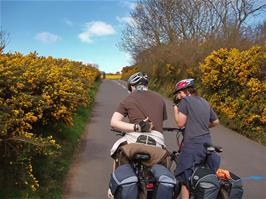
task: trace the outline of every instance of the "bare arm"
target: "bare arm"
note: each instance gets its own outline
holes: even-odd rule
[[[185,127],[186,122],[187,120],[187,116],[184,114],[180,112],[179,111],[177,106],[174,106],[174,113],[176,124],[177,122],[178,127],[182,128]]]
[[[115,112],[112,117],[111,120],[110,124],[112,128],[115,128],[122,131],[129,132],[133,132],[134,130],[134,124],[128,123],[121,120],[125,117],[120,113],[119,112]]]
[[[143,120],[139,123],[138,124],[134,124],[122,121],[124,117],[121,113],[117,112],[115,112],[112,117],[111,119],[111,123],[110,123],[112,128],[115,128],[122,131],[129,132],[135,132],[133,131],[142,132],[150,132],[153,128],[153,124],[149,119],[148,117]],[[137,126],[136,127],[136,128],[133,127]]]

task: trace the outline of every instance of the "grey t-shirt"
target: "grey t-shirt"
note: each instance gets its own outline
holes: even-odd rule
[[[156,130],[162,132],[163,130],[163,121],[167,119],[167,115],[166,106],[164,101],[162,97],[158,94],[154,92],[150,91],[135,91],[137,92],[133,92],[126,97],[119,105],[116,111],[120,113],[126,117],[128,117],[130,123],[138,123],[142,120],[143,120],[147,117],[149,117],[151,121],[152,121],[154,126],[154,130]]]
[[[181,100],[179,107],[179,111],[187,116],[187,121],[185,126],[184,139],[184,143],[197,141],[197,139],[201,136],[210,134],[209,129],[209,122],[211,122],[217,119],[217,116],[213,109],[212,109],[207,101],[201,97],[197,96],[188,96]]]

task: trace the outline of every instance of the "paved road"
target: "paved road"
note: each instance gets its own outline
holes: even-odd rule
[[[110,119],[118,104],[121,99],[128,95],[127,91],[119,81],[104,80],[99,89],[93,110],[91,119],[86,129],[86,133],[82,139],[80,150],[77,154],[70,170],[65,188],[65,192],[62,199],[103,199],[107,198],[108,181],[111,171],[112,160],[109,156],[109,151],[113,144],[118,138],[110,130]],[[266,147],[260,145],[220,125],[212,129],[212,133],[216,144],[221,146],[225,149],[222,155],[222,163],[221,168],[226,168],[237,174],[243,178],[245,192],[243,198],[254,199],[266,199]],[[175,126],[171,104],[171,100],[165,99],[167,106],[169,119],[165,122],[165,126]],[[165,134],[167,146],[169,150],[174,150],[176,145],[175,136],[170,133]]]

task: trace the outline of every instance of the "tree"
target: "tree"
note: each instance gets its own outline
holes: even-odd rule
[[[122,40],[120,43],[120,47],[126,51],[130,52],[133,56],[144,50],[153,46],[160,45],[161,41],[160,35],[161,27],[159,16],[157,10],[157,0],[142,0],[137,3],[136,9],[131,13],[131,18],[133,19],[133,23],[127,25],[124,31],[122,31]]]
[[[184,40],[197,40],[201,42],[211,36],[228,38],[233,35],[240,36],[244,30],[245,23],[249,17],[257,15],[265,11],[266,7],[266,3],[261,0],[195,0],[140,0],[131,14],[131,18],[133,19],[133,23],[127,25],[122,34],[122,38],[120,44],[121,48],[135,56],[139,53],[147,49],[164,44],[173,43],[183,43]]]
[[[135,62],[135,66],[139,66],[141,70],[151,74],[155,67],[158,74],[163,73],[166,68],[165,66],[169,64],[176,69],[177,73],[186,76],[188,72],[191,77],[192,71],[196,76],[198,73],[198,66],[209,53],[220,48],[236,48],[243,50],[250,48],[256,42],[261,43],[265,37],[265,27],[261,26],[254,30],[254,26],[250,27],[248,20],[255,16],[265,12],[266,4],[264,0],[169,0],[139,0],[135,9],[132,11],[131,16],[133,23],[128,24],[123,31],[120,45],[121,49],[131,54]]]
[[[1,54],[8,44],[9,42],[9,33],[8,33],[5,31],[1,29],[0,30],[0,54]]]
[[[219,19],[219,23],[221,26],[222,33],[226,34],[232,30],[239,33],[242,31],[243,26],[248,18],[252,16],[255,16],[261,13],[265,12],[266,6],[266,4],[264,0],[204,0],[214,12],[216,17]]]
[[[257,43],[260,43],[262,46],[266,41],[266,19],[265,21],[257,26],[255,30],[255,34],[256,38],[255,38]]]

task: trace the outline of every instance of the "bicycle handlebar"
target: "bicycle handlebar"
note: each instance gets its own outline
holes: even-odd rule
[[[126,132],[116,129],[112,128],[110,130],[117,133],[116,135],[124,136],[126,133]]]
[[[163,131],[179,131],[183,132],[185,128],[183,127],[184,128],[174,127],[165,127],[164,126]]]
[[[163,131],[179,131],[183,132],[185,128],[171,127],[165,127],[164,126]],[[113,128],[110,129],[110,130],[119,134],[123,134],[121,135],[127,134],[125,133],[127,132],[123,131]]]
[[[219,153],[223,152],[223,148],[222,147],[206,144],[204,144],[204,147],[210,152],[211,152],[215,151]],[[185,131],[183,130],[186,128],[170,127],[165,127],[164,126],[163,131],[170,131],[168,132],[172,131],[170,132],[174,131],[180,133],[178,134],[176,135],[181,135],[179,134]],[[116,132],[116,135],[123,136],[127,133],[124,131],[119,130],[114,128],[109,129],[114,132]]]

